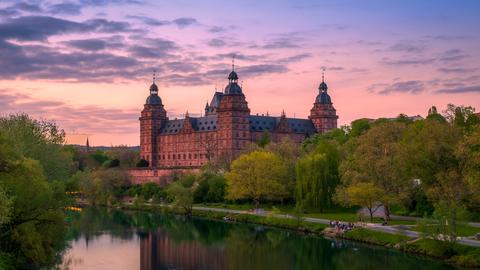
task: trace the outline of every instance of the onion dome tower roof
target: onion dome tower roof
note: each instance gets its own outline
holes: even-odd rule
[[[322,74],[322,81],[319,86],[319,93],[316,98],[316,103],[325,104],[332,104],[331,99],[327,92],[328,88],[328,87],[324,80],[324,74]]]
[[[224,93],[226,95],[239,95],[243,94],[242,91],[241,87],[238,84],[238,80],[239,78],[234,68],[235,68],[234,63],[234,59],[233,57],[232,64],[232,70],[229,75],[228,78],[229,83],[228,84],[225,88]]]
[[[155,73],[154,71],[153,77],[153,81],[149,89],[150,93],[146,100],[146,104],[153,105],[161,105],[162,103],[161,99],[158,95],[158,87],[155,82]]]

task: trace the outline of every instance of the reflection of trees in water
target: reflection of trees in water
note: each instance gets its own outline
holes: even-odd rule
[[[183,269],[279,269],[386,269],[451,269],[447,266],[433,262],[429,262],[401,253],[378,248],[369,247],[346,241],[331,241],[324,238],[300,235],[290,231],[274,229],[266,229],[261,226],[228,223],[203,219],[189,219],[179,216],[141,212],[130,212],[100,208],[87,208],[81,213],[71,217],[70,239],[93,239],[104,232],[108,232],[113,238],[132,239],[137,231],[141,241],[141,266],[143,270],[172,268]]]

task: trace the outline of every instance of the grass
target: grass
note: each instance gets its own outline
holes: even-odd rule
[[[347,222],[354,222],[358,221],[357,208],[344,208],[336,207],[338,208],[328,209],[321,213],[317,212],[311,212],[307,211],[306,213],[302,214],[303,217],[318,218],[322,219],[344,221]],[[203,204],[196,204],[195,206],[203,207],[222,208],[234,210],[241,210],[246,211],[250,210],[254,208],[254,204],[237,204],[215,203],[205,203]],[[284,205],[261,205],[261,208],[267,211],[278,210],[282,214],[294,214],[294,209],[293,205],[286,204]],[[390,220],[388,225],[416,225],[416,221],[398,220]],[[380,218],[376,217],[374,219],[374,223],[381,223],[382,221]],[[363,221],[369,221],[369,217],[365,217]]]
[[[464,224],[460,224],[462,225],[457,225],[457,235],[462,237],[466,237],[473,236],[478,233],[480,233],[480,228],[476,227],[469,226]],[[417,226],[419,225],[412,227],[411,230],[416,231],[420,231],[422,230],[421,226]]]
[[[409,240],[411,239],[407,236],[399,234],[392,234],[381,232],[368,230],[363,228],[358,228],[351,231],[347,232],[343,234],[343,238],[349,239],[361,242],[385,246],[392,246]]]
[[[448,262],[463,266],[470,267],[480,267],[480,248],[473,247],[456,244],[447,243],[436,240],[428,239],[422,239],[411,243],[407,243],[403,245],[401,249],[408,252],[425,255],[433,257],[440,258]]]

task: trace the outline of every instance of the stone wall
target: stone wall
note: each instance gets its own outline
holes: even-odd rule
[[[131,183],[136,184],[155,183],[161,186],[165,186],[173,180],[176,175],[184,174],[189,173],[195,173],[199,172],[200,168],[196,168],[188,167],[190,168],[182,167],[174,167],[170,168],[140,168],[132,169],[128,170],[128,175],[129,173]]]

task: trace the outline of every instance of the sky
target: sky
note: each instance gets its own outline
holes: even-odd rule
[[[27,1],[1,0],[0,5],[0,115],[25,112],[36,118],[52,120],[66,131],[68,143],[84,144],[88,136],[91,145],[139,145],[139,118],[155,70],[159,94],[170,118],[181,118],[187,110],[190,116],[199,116],[215,91],[225,88],[233,54],[237,72],[252,113],[279,115],[284,109],[288,117],[307,118],[316,96],[324,69],[329,93],[339,116],[339,126],[360,118],[394,117],[401,113],[424,116],[433,104],[442,111],[450,103],[480,108],[480,0],[404,0],[400,1],[350,0],[284,1],[280,0],[198,1],[109,0]]]

